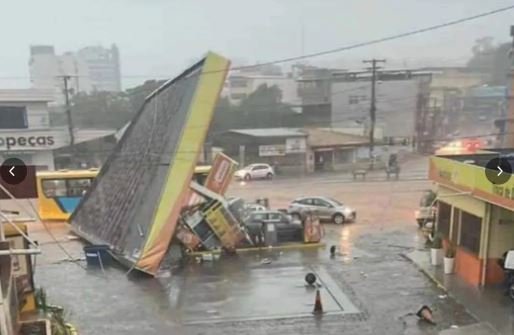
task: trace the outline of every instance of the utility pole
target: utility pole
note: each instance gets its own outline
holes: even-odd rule
[[[370,60],[364,60],[363,63],[371,63],[371,67],[370,69],[372,73],[371,82],[371,92],[370,115],[369,142],[369,154],[371,163],[370,164],[370,168],[373,169],[374,163],[374,135],[376,119],[376,87],[377,71],[380,67],[376,65],[380,63],[384,63],[387,61],[384,59],[372,59]]]
[[[64,90],[63,91],[65,98],[65,106],[67,118],[68,129],[70,141],[69,143],[70,147],[70,152],[74,151],[75,138],[73,128],[73,122],[71,112],[70,100],[69,95],[70,91],[68,87],[68,82],[71,78],[72,77],[68,75],[64,75],[59,77],[63,79],[64,86]],[[72,159],[73,161],[73,157],[72,155]]]
[[[512,38],[512,47],[509,53],[509,57],[511,60],[511,66],[509,70],[509,81],[507,95],[507,108],[506,123],[504,129],[503,143],[506,148],[514,148],[514,26],[510,26],[510,34]]]

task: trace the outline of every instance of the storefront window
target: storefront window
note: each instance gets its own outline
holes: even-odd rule
[[[438,221],[437,228],[438,232],[442,234],[445,238],[449,238],[450,230],[451,210],[451,206],[443,202],[439,201],[438,204]]]
[[[461,210],[461,226],[460,241],[459,245],[463,247],[477,255],[479,254],[480,248],[481,226],[482,220],[481,218]]]

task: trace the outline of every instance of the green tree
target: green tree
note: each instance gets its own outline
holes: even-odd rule
[[[94,92],[90,94],[81,93],[74,96],[73,101],[72,113],[74,126],[81,128],[117,129],[121,127],[132,118],[133,112],[128,97],[123,93],[98,92]]]
[[[475,44],[472,49],[473,55],[471,59],[468,62],[467,66],[485,73],[489,76],[487,84],[494,85],[506,85],[508,81],[508,75],[510,71],[510,67],[512,66],[512,60],[509,56],[509,52],[513,44],[509,43],[504,43],[496,45],[493,42],[493,38],[489,37],[485,37],[476,40]]]
[[[165,82],[161,80],[149,80],[140,85],[122,92],[103,92],[81,93],[75,94],[72,98],[72,105],[71,110],[73,123],[76,128],[118,129],[122,127],[131,120],[143,104],[146,97]],[[52,126],[64,126],[68,123],[64,107],[61,106],[51,113],[51,122]]]
[[[218,103],[211,128],[211,134],[225,131],[229,129],[238,128],[262,128],[285,127],[293,127],[298,126],[297,121],[297,115],[290,106],[282,102],[282,91],[276,86],[268,86],[264,83],[244,99],[236,106],[231,104],[227,98],[221,98]]]

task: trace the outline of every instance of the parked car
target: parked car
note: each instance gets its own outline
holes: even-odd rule
[[[421,197],[419,205],[419,209],[415,211],[415,218],[419,228],[423,228],[432,229],[435,222],[437,212],[437,208],[435,204],[436,199],[437,195],[434,191],[430,190],[426,190]]]
[[[243,180],[266,179],[271,179],[274,177],[275,173],[272,167],[268,164],[251,164],[235,172],[234,176],[238,179]]]
[[[259,204],[254,204],[248,203],[246,204],[245,205],[245,209],[249,211],[247,212],[259,212],[265,211],[269,210],[264,206]]]
[[[263,225],[273,223],[277,232],[277,238],[278,242],[282,242],[303,241],[303,227],[300,221],[295,221],[292,217],[285,213],[278,211],[273,211],[267,210],[265,211],[259,211],[251,213],[245,220],[245,225],[251,237],[259,237],[264,233],[263,229]]]
[[[320,221],[330,221],[336,224],[342,224],[346,222],[355,221],[356,217],[356,211],[350,207],[341,203],[334,199],[327,197],[303,197],[294,200],[289,206],[288,211],[294,218],[302,218],[302,214],[305,212],[311,212],[319,217]]]

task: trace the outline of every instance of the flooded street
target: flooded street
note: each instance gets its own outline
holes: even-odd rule
[[[342,225],[325,224],[324,247],[287,250],[271,248],[256,252],[248,252],[198,264],[192,262],[172,274],[166,273],[159,278],[151,278],[133,273],[127,278],[125,268],[110,267],[103,273],[99,270],[84,270],[85,262],[70,262],[62,250],[41,227],[31,233],[41,242],[44,254],[37,259],[36,282],[47,290],[53,302],[64,306],[83,334],[163,334],[172,332],[178,334],[341,334],[434,334],[453,325],[463,325],[476,322],[466,311],[432,283],[409,261],[401,254],[422,247],[423,241],[413,219],[413,212],[422,190],[430,186],[427,181],[369,182],[347,183],[321,183],[316,179],[299,182],[292,180],[282,180],[233,185],[229,193],[251,200],[258,196],[268,197],[273,208],[283,208],[296,196],[308,194],[331,196],[354,207],[358,214],[356,222]],[[67,226],[49,223],[62,246],[73,257],[82,258],[82,245],[79,241],[66,239]],[[316,273],[324,312],[323,316],[313,316],[316,289],[306,287],[304,277],[309,272]],[[420,322],[413,314],[424,304],[432,306],[437,323],[436,327]],[[331,259],[328,248],[334,244],[337,248],[336,256]]]

